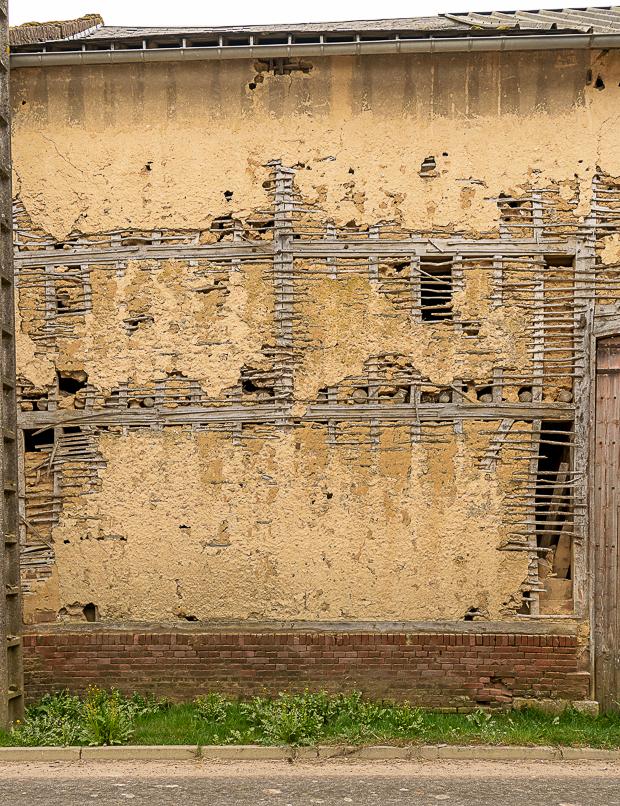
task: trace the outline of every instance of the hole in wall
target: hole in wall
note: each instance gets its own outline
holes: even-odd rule
[[[478,401],[483,402],[492,402],[493,399],[492,388],[491,386],[483,386],[476,389],[476,396]]]
[[[98,609],[96,605],[92,603],[88,603],[83,606],[82,611],[87,622],[96,622],[98,619]]]
[[[81,434],[82,430],[80,426],[72,426],[66,425],[62,427],[62,432],[67,435],[72,434]]]
[[[533,390],[531,386],[524,386],[518,389],[518,398],[520,402],[532,402],[533,398]]]
[[[319,402],[323,403],[328,401],[328,388],[326,387],[322,387],[317,391],[317,395],[316,399],[318,403]]]
[[[23,429],[24,441],[24,448],[25,452],[33,452],[37,451],[41,448],[50,447],[54,444],[54,430],[50,428],[40,431],[37,429]]]
[[[233,197],[233,191],[227,190],[225,191],[224,192],[224,196],[226,200],[226,201],[230,201]]]
[[[604,90],[605,88],[605,84],[603,78],[599,75],[598,75],[594,84],[595,89],[599,90]]]
[[[260,234],[264,234],[273,229],[276,221],[272,218],[256,218],[254,219],[248,219],[247,222],[249,226],[256,230],[256,232]]]
[[[452,301],[453,295],[452,262],[422,260],[420,266],[420,287],[421,317],[423,321],[430,321],[437,322],[453,319]]]
[[[313,64],[305,59],[297,58],[286,58],[281,57],[277,58],[261,60],[254,63],[254,68],[259,75],[254,79],[260,78],[262,81],[262,74],[267,73],[275,76],[288,75],[295,72],[308,73],[313,69]]]
[[[57,371],[58,391],[64,393],[71,395],[75,394],[86,386],[88,381],[88,374],[84,371],[61,371]]]
[[[426,157],[422,162],[419,173],[420,176],[431,175],[435,172],[436,168],[436,158],[432,155]]]
[[[266,394],[266,396],[273,397],[275,392],[273,387],[265,386],[260,386],[254,383],[252,380],[247,379],[242,381],[242,392],[245,394]]]
[[[56,305],[57,313],[62,313],[70,310],[71,306],[71,299],[69,294],[65,291],[58,291],[56,295]]]
[[[480,322],[463,322],[462,325],[463,332],[466,337],[475,337],[479,335],[480,329]]]
[[[531,606],[532,602],[531,591],[525,589],[522,593],[522,603],[520,607],[516,610],[516,613],[522,615],[529,615],[531,612]]]
[[[557,578],[568,579],[572,578],[571,555],[571,539],[572,524],[570,490],[571,486],[571,436],[573,432],[573,424],[569,421],[544,421],[541,426],[540,445],[536,489],[536,511],[538,546],[546,548],[553,548],[555,552],[552,571]]]
[[[233,224],[232,214],[228,214],[226,215],[220,216],[213,219],[211,226],[211,230],[227,230],[231,228]]]

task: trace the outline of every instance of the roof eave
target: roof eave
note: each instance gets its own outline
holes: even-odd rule
[[[250,59],[323,56],[456,52],[516,51],[575,49],[610,49],[620,47],[620,34],[547,33],[543,34],[514,33],[495,36],[464,36],[454,37],[394,38],[349,42],[298,43],[270,45],[239,45],[187,46],[129,49],[111,49],[35,52],[12,52],[11,68],[55,66],[78,64],[118,64],[205,60]]]

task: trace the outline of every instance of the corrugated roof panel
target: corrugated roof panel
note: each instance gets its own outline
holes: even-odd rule
[[[512,27],[522,30],[558,30],[600,33],[614,33],[620,24],[620,6],[596,7],[554,10],[545,9],[521,10],[509,12],[473,12],[445,15],[456,22],[480,26],[491,29],[496,29],[512,23]]]

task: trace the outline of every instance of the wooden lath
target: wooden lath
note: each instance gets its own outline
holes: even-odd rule
[[[225,291],[228,276],[251,265],[267,264],[275,292],[274,329],[260,365],[243,367],[237,384],[213,400],[192,378],[155,378],[138,386],[122,378],[111,396],[89,386],[79,407],[46,410],[37,396],[20,416],[20,426],[27,429],[77,427],[90,430],[88,439],[58,440],[54,464],[90,451],[87,464],[97,468],[96,445],[99,429],[117,429],[121,435],[132,429],[177,427],[219,431],[235,441],[276,438],[279,430],[313,424],[324,426],[328,444],[347,449],[362,446],[380,450],[382,430],[398,428],[408,435],[395,446],[405,451],[414,443],[434,444],[461,438],[467,422],[488,422],[488,443],[480,458],[481,471],[494,474],[506,458],[517,467],[505,491],[505,549],[529,553],[529,571],[523,587],[535,616],[538,594],[545,588],[538,576],[539,559],[555,551],[553,574],[567,573],[567,545],[584,537],[585,478],[574,461],[564,479],[545,478],[538,468],[538,459],[554,441],[550,421],[574,423],[574,455],[582,457],[588,434],[583,425],[583,391],[587,389],[590,328],[596,299],[620,300],[620,273],[594,263],[590,256],[596,239],[620,229],[620,182],[599,174],[593,181],[593,209],[587,218],[579,218],[577,190],[567,199],[557,186],[491,200],[503,220],[497,231],[480,237],[465,233],[412,231],[386,221],[366,227],[337,226],[318,209],[306,204],[294,184],[295,170],[273,160],[265,186],[270,202],[243,221],[223,214],[204,230],[130,230],[72,235],[61,243],[33,228],[20,201],[16,206],[15,262],[24,299],[44,316],[39,348],[50,351],[58,338],[72,338],[71,320],[92,307],[91,272],[116,271],[131,261],[144,261],[145,271],[170,259],[187,263],[188,289],[196,293]],[[300,316],[300,301],[312,297],[313,283],[327,278],[337,282],[359,275],[393,304],[395,316],[408,316],[417,326],[450,329],[455,345],[455,361],[464,367],[471,356],[485,355],[492,367],[488,378],[454,378],[448,385],[421,378],[405,367],[386,377],[380,361],[370,361],[362,376],[346,378],[303,402],[295,398],[295,368],[308,341]],[[526,358],[519,366],[495,365],[492,346],[476,340],[483,322],[471,320],[451,302],[476,272],[488,275],[488,309],[509,308],[523,319],[520,338]],[[72,314],[53,307],[56,286],[71,276],[82,291]],[[563,505],[556,521],[536,504],[547,496]],[[432,291],[439,297],[437,318],[424,316]],[[576,560],[572,560],[579,602],[585,597]],[[263,392],[243,394],[244,380]],[[81,477],[96,485],[96,471]]]

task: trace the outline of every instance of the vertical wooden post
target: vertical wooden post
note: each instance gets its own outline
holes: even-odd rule
[[[573,514],[575,536],[572,542],[572,558],[571,569],[575,615],[581,618],[588,617],[593,625],[592,597],[594,592],[589,581],[591,574],[591,508],[592,452],[594,441],[596,341],[593,335],[595,302],[591,290],[595,268],[594,238],[579,239],[577,244],[574,268],[575,273],[574,294],[574,354],[576,358],[573,397],[575,408],[575,434],[572,466],[575,500],[578,504]],[[584,366],[578,365],[580,355]]]
[[[293,221],[294,201],[293,186],[294,170],[283,166],[277,161],[270,164],[274,172],[275,189],[274,210],[273,253],[273,266],[275,293],[276,342],[278,349],[278,376],[276,384],[279,397],[290,399],[293,393],[293,347],[294,291],[293,277],[294,265],[293,240]]]
[[[0,0],[0,383],[2,390],[0,398],[0,418],[3,439],[0,454],[0,485],[2,493],[2,507],[0,528],[0,726],[5,727],[23,715],[23,675],[21,634],[22,630],[20,585],[18,515],[16,408],[15,397],[14,285],[13,280],[12,211],[9,108],[8,0]]]

